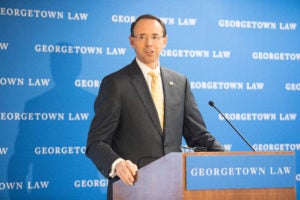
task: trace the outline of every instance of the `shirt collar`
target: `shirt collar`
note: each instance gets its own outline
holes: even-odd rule
[[[152,71],[156,73],[158,75],[160,75],[160,64],[158,61],[158,66],[153,70],[147,66],[147,65],[142,62],[137,58],[136,59],[136,63],[137,61],[138,65],[142,71],[144,75],[148,75],[148,73]]]

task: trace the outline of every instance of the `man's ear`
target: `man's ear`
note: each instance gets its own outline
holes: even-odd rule
[[[134,48],[135,44],[134,46],[134,38],[130,36],[129,37],[129,41],[132,48]]]
[[[163,43],[163,47],[164,49],[167,45],[168,40],[168,36],[166,36],[162,39],[164,40]]]

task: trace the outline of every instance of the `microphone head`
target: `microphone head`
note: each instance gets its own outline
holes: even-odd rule
[[[209,101],[208,104],[213,107],[214,106],[214,102],[213,101]]]

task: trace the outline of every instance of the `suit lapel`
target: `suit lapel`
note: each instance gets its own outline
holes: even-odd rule
[[[161,66],[161,71],[162,81],[164,92],[164,105],[165,127],[169,127],[168,120],[166,120],[166,118],[170,118],[171,112],[173,108],[170,106],[174,104],[170,103],[172,102],[172,97],[173,99],[176,95],[176,91],[175,93],[174,87],[176,87],[173,77],[170,73],[162,67]]]
[[[136,90],[139,97],[143,103],[150,116],[152,120],[152,121],[160,134],[162,135],[162,131],[161,129],[159,120],[157,112],[154,104],[148,87],[145,79],[142,72],[139,68],[135,60],[130,64],[129,71],[128,75],[131,77],[131,81],[133,86]]]

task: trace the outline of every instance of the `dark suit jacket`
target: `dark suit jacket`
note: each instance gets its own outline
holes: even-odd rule
[[[87,156],[91,158],[102,174],[107,177],[110,172],[112,163],[118,158],[128,159],[137,164],[139,168],[144,166],[170,152],[181,152],[182,135],[189,146],[200,146],[207,147],[208,151],[220,150],[222,147],[206,129],[205,124],[199,111],[189,85],[187,78],[182,75],[161,66],[161,73],[163,85],[165,110],[164,115],[164,130],[162,131],[160,125],[158,115],[145,79],[135,59],[132,63],[120,70],[104,78],[94,105],[95,115],[90,128],[87,144]]]

